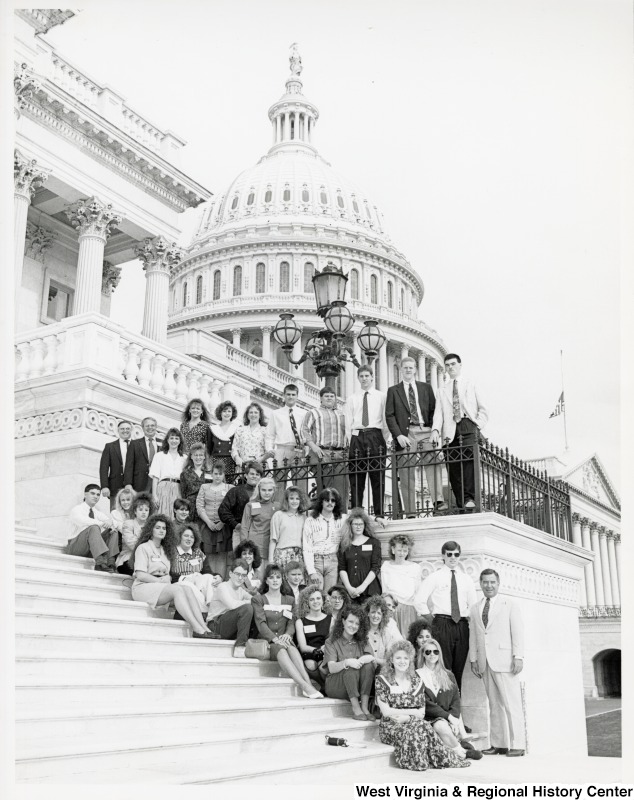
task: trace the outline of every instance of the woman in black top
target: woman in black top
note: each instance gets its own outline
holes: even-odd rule
[[[323,612],[324,596],[318,587],[313,585],[303,589],[300,593],[297,608],[297,618],[295,622],[295,634],[299,650],[310,678],[319,681],[321,685],[325,679],[325,667],[323,673],[319,669],[323,661],[323,646],[330,633],[331,615]]]
[[[381,586],[378,577],[381,566],[381,545],[375,534],[373,523],[363,509],[355,508],[350,511],[341,529],[341,539],[338,557],[338,565],[340,580],[352,600],[361,602],[371,596],[381,593]]]

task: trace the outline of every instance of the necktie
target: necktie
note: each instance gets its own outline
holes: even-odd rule
[[[457,623],[461,617],[458,598],[458,593],[455,570],[451,570],[451,592],[450,596],[451,602],[451,616],[453,621]]]
[[[457,423],[461,420],[462,416],[457,379],[454,379],[453,388],[452,400],[453,410],[453,420]]]
[[[289,412],[290,422],[294,438],[297,446],[299,447],[301,444],[294,416],[293,409],[289,407]]]
[[[490,604],[490,598],[487,598],[484,605],[482,613],[482,621],[485,628],[486,628],[488,624]]]
[[[413,387],[411,383],[409,384],[408,395],[411,423],[412,425],[416,425],[420,424],[420,421],[418,415],[415,396]]]
[[[369,420],[368,397],[368,393],[367,390],[364,394],[362,412],[362,426],[365,428],[369,426]]]
[[[155,453],[154,439],[148,439],[148,452],[150,465],[154,457]]]
[[[91,519],[94,519],[95,517],[94,512],[92,508],[89,509],[89,514],[88,514]]]

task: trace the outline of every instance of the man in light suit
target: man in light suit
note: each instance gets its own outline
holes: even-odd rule
[[[152,460],[159,447],[156,437],[157,422],[154,418],[148,417],[142,420],[143,437],[131,441],[129,445],[124,468],[124,486],[133,488],[135,492],[147,492],[152,493],[152,479],[148,476]]]
[[[396,443],[397,454],[396,458],[403,497],[403,513],[409,517],[416,515],[415,468],[418,459],[417,452],[425,452],[422,458],[433,510],[446,511],[448,506],[444,503],[440,465],[429,463],[442,456],[442,451],[438,450],[433,454],[435,449],[430,440],[432,423],[436,405],[436,401],[432,387],[426,383],[415,380],[416,370],[416,363],[413,358],[407,357],[401,360],[401,374],[402,382],[388,388],[386,402],[385,417],[388,428]]]
[[[498,573],[491,568],[481,571],[480,584],[484,597],[471,609],[469,622],[470,634],[469,658],[473,675],[483,679],[490,709],[490,747],[482,751],[486,755],[501,754],[512,757],[525,756],[526,741],[519,675],[523,668],[523,624],[519,607],[509,598],[498,596],[500,582]]]
[[[124,467],[132,431],[132,423],[126,420],[121,420],[117,428],[119,438],[113,442],[106,443],[100,461],[100,473],[101,495],[110,499],[110,508],[114,508],[116,495],[124,486]]]
[[[480,393],[473,382],[467,378],[461,377],[461,356],[451,353],[445,356],[444,363],[450,378],[443,386],[439,387],[430,440],[434,443],[449,441],[447,456],[449,479],[456,501],[457,509],[471,512],[476,506],[473,455],[473,449],[477,444],[477,433],[488,421],[488,413]]]

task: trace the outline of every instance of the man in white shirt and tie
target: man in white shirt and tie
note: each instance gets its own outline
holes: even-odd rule
[[[346,434],[350,443],[349,452],[350,464],[351,508],[363,506],[366,478],[370,479],[374,514],[379,523],[384,524],[383,505],[385,482],[385,458],[387,447],[386,439],[389,434],[385,418],[386,395],[374,388],[374,374],[370,366],[364,365],[358,369],[357,374],[361,390],[355,393],[347,400],[345,409]]]
[[[477,445],[477,432],[485,426],[488,419],[488,412],[484,404],[481,393],[472,381],[461,376],[462,365],[460,355],[450,353],[445,356],[444,363],[450,380],[438,389],[437,401],[432,424],[431,442],[436,443],[449,441],[448,449],[457,448],[447,454],[449,478],[458,510],[472,512],[476,507],[473,450]]]
[[[128,448],[132,433],[132,424],[127,420],[121,420],[117,427],[118,439],[105,445],[100,462],[100,479],[102,496],[110,499],[110,509],[114,507],[116,496],[120,489],[124,488],[124,467],[126,460]]]
[[[500,583],[499,574],[489,567],[480,573],[480,585],[484,596],[482,600],[472,607],[470,615],[470,636],[469,657],[473,674],[484,681],[490,712],[490,747],[482,751],[485,755],[501,754],[511,757],[525,756],[526,736],[519,675],[524,665],[523,623],[519,606],[510,598],[498,596]]]
[[[306,412],[301,408],[297,406],[298,392],[298,387],[292,383],[284,387],[283,394],[284,405],[280,408],[270,412],[268,425],[265,434],[265,446],[266,450],[263,459],[272,457],[276,459],[278,469],[284,467],[285,458],[288,466],[296,473],[299,467],[304,464],[305,447],[301,431]],[[288,474],[294,484],[307,491],[307,482],[306,478],[300,481],[294,479],[294,475],[292,471]],[[281,500],[285,487],[285,480],[280,481],[281,472],[275,479],[279,481],[278,492],[280,496],[275,498]],[[295,458],[300,459],[295,466]]]
[[[69,515],[72,531],[64,552],[69,555],[95,558],[95,571],[115,572],[114,566],[110,563],[118,551],[118,535],[111,517],[95,508],[101,496],[101,490],[98,484],[93,483],[86,486],[84,490],[84,498],[83,502],[73,507]]]
[[[461,551],[460,545],[454,541],[449,541],[442,544],[441,553],[444,564],[441,568],[425,578],[420,587],[416,598],[424,614],[433,613],[432,635],[440,644],[446,668],[453,672],[458,686],[460,689],[462,676],[469,651],[469,621],[470,611],[477,603],[476,591],[472,579],[458,568]]]

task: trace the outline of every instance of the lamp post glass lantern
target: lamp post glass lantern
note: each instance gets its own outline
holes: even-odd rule
[[[355,320],[345,301],[345,294],[348,277],[340,268],[330,262],[312,277],[318,315],[323,319],[325,328],[312,334],[306,343],[302,357],[297,360],[292,358],[292,348],[301,337],[301,329],[290,312],[281,313],[272,335],[282,348],[289,362],[297,366],[308,359],[312,361],[317,375],[324,380],[327,387],[336,389],[336,380],[347,362],[353,363],[357,368],[361,366],[350,346],[345,343],[347,335],[351,333]],[[357,338],[358,345],[366,357],[368,363],[372,363],[387,340],[376,320],[366,320]]]

